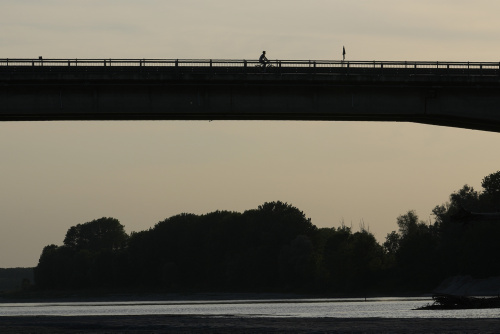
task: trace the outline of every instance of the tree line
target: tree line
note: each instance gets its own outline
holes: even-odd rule
[[[0,293],[8,292],[13,291],[25,290],[29,288],[33,282],[34,271],[33,268],[21,268],[0,268]]]
[[[318,228],[297,208],[281,201],[269,202],[244,212],[218,211],[202,215],[184,213],[167,218],[148,230],[127,234],[118,219],[105,217],[71,227],[67,232],[62,246],[50,245],[44,247],[35,271],[35,282],[38,289],[138,288],[159,290],[169,292],[203,291],[232,292],[299,292],[341,294],[391,293],[428,291],[448,276],[468,274],[478,278],[500,275],[500,219],[493,213],[500,211],[500,171],[484,178],[479,192],[467,185],[450,196],[450,201],[435,207],[433,213],[435,220],[432,224],[420,220],[413,210],[396,218],[398,230],[389,233],[381,245],[363,225],[357,233],[343,224],[339,227]]]

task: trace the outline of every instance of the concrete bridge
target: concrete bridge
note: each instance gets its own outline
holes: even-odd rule
[[[500,63],[439,62],[315,61],[272,61],[273,67],[260,68],[257,61],[235,60],[114,59],[0,59],[0,121],[80,120],[278,120],[389,121],[412,122],[500,132]]]

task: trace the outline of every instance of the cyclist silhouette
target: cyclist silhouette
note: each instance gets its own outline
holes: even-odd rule
[[[263,51],[262,55],[260,56],[259,61],[261,63],[262,67],[264,67],[265,68],[269,62],[266,56],[266,51]]]

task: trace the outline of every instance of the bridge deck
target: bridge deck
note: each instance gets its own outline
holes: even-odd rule
[[[194,60],[130,59],[126,60],[100,59],[0,59],[0,120],[56,120],[191,119],[208,120],[217,119],[240,120],[341,120],[404,121],[462,127],[500,132],[500,63],[484,62],[409,62],[276,60],[272,62],[273,67],[261,68],[256,60]]]

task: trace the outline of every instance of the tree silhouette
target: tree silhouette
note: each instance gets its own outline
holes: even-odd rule
[[[117,250],[124,247],[128,237],[124,230],[124,228],[116,218],[107,218],[103,217],[86,223],[73,226],[67,231],[64,241],[64,245],[73,249],[79,250],[84,249],[95,251],[106,250]]]

